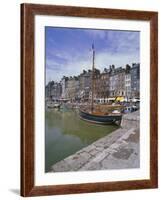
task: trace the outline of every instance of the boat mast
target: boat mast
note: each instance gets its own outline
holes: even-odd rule
[[[94,44],[92,44],[93,59],[92,62],[92,92],[91,105],[91,113],[93,113],[94,105],[94,75],[95,61],[95,53]]]

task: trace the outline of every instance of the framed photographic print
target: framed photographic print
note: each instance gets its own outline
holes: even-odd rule
[[[157,188],[158,184],[157,135],[157,114],[158,104],[157,100],[158,58],[158,12],[140,11],[78,7],[29,4],[21,4],[21,11],[21,196],[49,195],[96,192],[151,188]]]

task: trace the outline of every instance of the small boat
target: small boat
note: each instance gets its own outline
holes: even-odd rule
[[[94,123],[100,124],[104,124],[104,125],[109,124],[116,123],[114,124],[120,125],[122,117],[121,113],[115,113],[105,114],[105,115],[102,113],[92,112],[94,113],[87,112],[80,109],[79,112],[80,117],[84,120]]]
[[[79,114],[81,118],[81,119],[85,120],[89,122],[100,124],[108,124],[117,123],[115,124],[120,125],[122,117],[121,111],[120,110],[116,110],[116,106],[114,105],[109,106],[110,108],[111,109],[105,112],[104,113],[102,109],[98,110],[95,108],[98,107],[94,105],[94,68],[95,54],[94,45],[92,45],[93,55],[92,73],[92,90],[91,103],[91,107],[90,109],[86,108],[80,108],[79,110]]]
[[[123,114],[124,112],[125,114],[133,112],[138,110],[139,108],[135,105],[131,106],[124,107],[126,108],[123,110]]]
[[[47,105],[48,108],[60,108],[61,105],[59,103],[53,102],[48,102]]]

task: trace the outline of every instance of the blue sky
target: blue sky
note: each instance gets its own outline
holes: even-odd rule
[[[117,67],[123,67],[127,64],[131,64],[134,62],[140,62],[140,53],[139,49],[140,43],[140,32],[130,31],[101,30],[89,29],[63,28],[49,27],[45,27],[45,49],[46,53],[45,57],[46,77],[46,83],[51,80],[60,81],[63,75],[70,76],[77,75],[81,73],[83,69],[92,69],[92,50],[91,52],[92,43],[94,43],[96,53],[95,62],[95,67],[100,69],[102,71],[106,67],[113,64]]]

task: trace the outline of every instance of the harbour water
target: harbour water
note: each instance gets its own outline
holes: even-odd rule
[[[45,170],[46,172],[50,171],[51,166],[70,155],[87,146],[100,138],[105,136],[109,134],[115,130],[120,127],[113,125],[98,125],[87,122],[79,118],[78,110],[76,109],[69,109],[65,107],[62,109],[46,109],[45,120]]]

